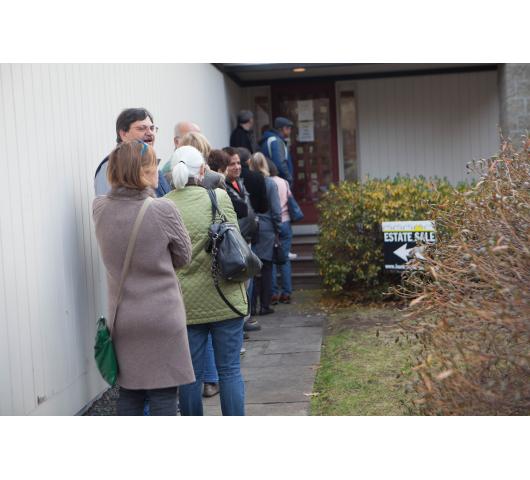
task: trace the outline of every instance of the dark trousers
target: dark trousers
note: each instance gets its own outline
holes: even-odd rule
[[[177,387],[173,387],[157,389],[143,390],[131,390],[119,387],[119,396],[117,404],[117,414],[120,416],[140,416],[144,414],[144,404],[147,398],[149,404],[150,416],[177,416]]]
[[[252,294],[252,310],[258,313],[257,305],[258,295],[260,302],[260,309],[267,309],[270,305],[272,294],[272,262],[270,261],[262,260],[261,278],[254,277],[254,282]]]

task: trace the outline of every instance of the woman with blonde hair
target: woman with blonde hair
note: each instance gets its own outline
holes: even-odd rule
[[[224,175],[213,171],[208,167],[207,162],[209,156],[212,148],[209,142],[205,136],[198,132],[189,132],[180,139],[179,148],[183,146],[189,146],[193,147],[201,153],[204,165],[198,178],[198,179],[203,187],[212,189],[219,188],[225,189]],[[177,150],[175,151],[170,159],[164,166],[162,170],[166,179],[170,185],[173,190],[176,186],[173,184],[172,171],[174,163],[173,159]]]
[[[191,146],[195,148],[202,154],[205,161],[207,161],[209,155],[212,149],[211,145],[207,139],[202,133],[198,132],[189,132],[183,136],[180,141],[179,147],[184,146]]]
[[[258,241],[252,245],[252,249],[262,262],[261,278],[258,283],[255,278],[252,294],[252,314],[266,315],[275,312],[270,306],[272,294],[272,265],[274,244],[278,241],[281,229],[281,208],[277,184],[270,177],[270,173],[266,157],[262,153],[258,152],[250,156],[249,165],[250,170],[260,173],[264,177],[269,208],[265,213],[258,213],[259,221],[259,230]],[[257,306],[258,295],[260,300],[260,308],[258,313]]]
[[[157,158],[152,147],[141,141],[127,141],[119,144],[109,156],[107,175],[112,190],[105,196],[98,196],[92,204],[96,235],[107,274],[109,315],[109,325],[117,357],[119,394],[117,406],[118,415],[143,415],[145,400],[149,401],[151,415],[177,415],[177,387],[195,381],[188,343],[184,303],[175,271],[189,264],[192,252],[190,238],[177,208],[167,199],[155,197],[154,189],[158,186]]]

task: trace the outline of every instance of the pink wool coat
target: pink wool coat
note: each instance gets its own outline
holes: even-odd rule
[[[191,245],[189,236],[175,205],[166,199],[153,199],[146,212],[138,234],[128,274],[124,285],[122,300],[119,306],[113,337],[119,366],[118,385],[128,389],[152,389],[172,387],[194,382],[195,378],[189,350],[186,325],[186,316],[180,287],[174,270],[187,265],[191,259]],[[114,189],[106,196],[97,197],[93,203],[93,216],[97,238],[107,274],[109,312],[107,318],[111,323],[117,297],[120,278],[129,239],[135,219],[147,195],[154,196],[154,191],[147,189],[142,191],[125,188]]]

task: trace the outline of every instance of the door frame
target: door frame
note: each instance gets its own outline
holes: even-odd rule
[[[338,138],[337,117],[336,83],[332,78],[328,81],[311,82],[307,81],[298,83],[290,82],[282,82],[271,84],[271,107],[272,119],[276,118],[279,114],[279,94],[283,92],[311,93],[317,90],[326,90],[329,96],[330,120],[330,140],[333,182],[338,182],[341,180],[340,176]],[[296,119],[291,119],[294,123]],[[292,149],[291,154],[293,155]]]
[[[357,150],[356,152],[357,168],[357,179],[359,182],[362,178],[362,165],[360,155],[360,145],[359,112],[358,82],[350,80],[340,81],[335,82],[336,113],[337,131],[338,158],[339,164],[339,181],[345,181],[344,170],[344,161],[343,142],[342,135],[339,135],[339,131],[342,131],[340,115],[340,107],[339,103],[340,99],[340,93],[343,91],[353,90],[355,102],[355,127],[356,133],[355,137]]]

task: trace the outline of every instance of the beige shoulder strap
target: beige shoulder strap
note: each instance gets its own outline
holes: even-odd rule
[[[136,218],[129,241],[122,270],[118,292],[112,323],[109,329],[111,337],[114,329],[117,315],[118,307],[121,301],[123,292],[123,286],[129,269],[133,251],[136,242],[136,238],[144,216],[149,205],[154,200],[150,197],[147,197],[144,202]]]

